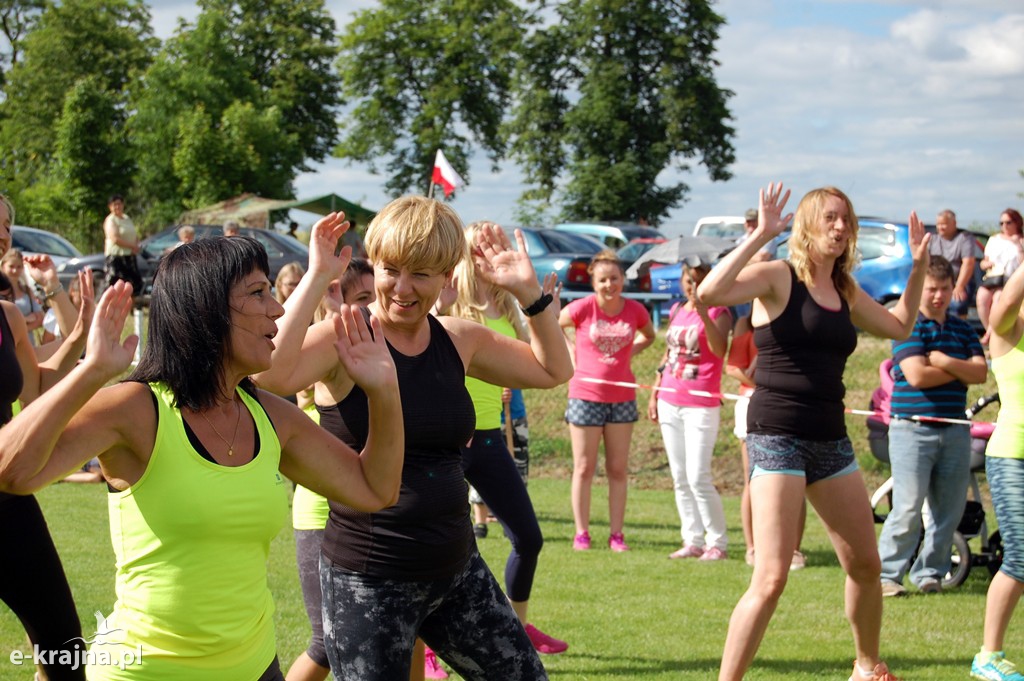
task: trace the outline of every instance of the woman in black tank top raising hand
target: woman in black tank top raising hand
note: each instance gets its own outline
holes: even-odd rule
[[[472,250],[467,246],[461,219],[446,203],[411,195],[391,202],[371,222],[365,236],[366,251],[374,269],[376,299],[368,311],[378,320],[397,367],[402,400],[405,453],[401,491],[396,505],[375,513],[362,513],[332,500],[321,558],[325,645],[335,679],[390,681],[409,677],[411,651],[417,634],[467,681],[544,679],[547,675],[522,624],[475,547],[460,448],[474,435],[475,413],[464,382],[466,376],[509,388],[550,388],[570,379],[572,364],[561,330],[531,263],[521,233],[516,233],[517,250],[502,230],[486,225]],[[322,426],[357,447],[365,436],[368,412],[364,397],[332,353],[334,330],[324,323],[308,326],[327,284],[342,273],[346,264],[333,256],[334,244],[312,244],[310,266],[281,318],[271,370],[257,377],[262,385],[284,394],[318,382],[316,400]],[[475,322],[450,316],[437,318],[429,314],[459,263],[473,256],[484,282],[509,292],[527,317],[530,343],[511,338]]]
[[[752,320],[758,352],[758,385],[749,405],[747,445],[750,459],[755,564],[750,586],[733,611],[718,680],[739,681],[750,666],[785,586],[797,541],[799,516],[805,494],[823,521],[846,575],[846,609],[854,635],[856,657],[851,681],[896,681],[879,655],[882,602],[879,559],[872,515],[865,488],[845,429],[842,378],[846,360],[856,347],[856,327],[883,338],[906,339],[914,327],[928,263],[928,236],[915,212],[910,215],[910,239],[914,264],[904,293],[891,312],[869,297],[853,279],[858,223],[850,199],[833,186],[812,190],[802,199],[796,211],[790,243],[790,260],[746,265],[752,256],[781,232],[793,215],[781,216],[790,194],[779,182],[760,192],[759,227],[710,272],[698,288],[698,296],[707,305],[735,305],[753,300]]]

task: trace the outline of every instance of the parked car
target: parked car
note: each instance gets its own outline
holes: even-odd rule
[[[308,261],[308,247],[294,238],[271,230],[242,227],[240,231],[242,235],[252,237],[261,243],[267,251],[270,267],[270,281],[274,281],[280,268],[289,262],[298,261],[306,268]],[[142,240],[137,258],[139,270],[143,280],[144,295],[151,291],[156,269],[161,257],[178,243],[177,230],[182,225],[173,225]],[[93,269],[95,277],[102,279],[104,257],[102,252],[71,259],[58,267],[58,275],[65,284],[82,268],[88,266]],[[193,225],[198,239],[222,235],[222,230],[219,225]]]
[[[523,234],[527,250],[539,279],[543,280],[546,275],[553,272],[557,274],[564,290],[590,290],[590,276],[587,269],[593,256],[605,248],[603,244],[591,238],[577,234],[552,229],[536,228],[520,228]],[[506,232],[514,244],[513,229],[506,227]]]
[[[638,258],[655,246],[667,240],[663,237],[655,238],[638,238],[631,241],[617,251],[618,256],[624,269],[628,270]],[[635,279],[627,278],[625,291],[651,292],[652,288],[650,271],[645,271],[641,276]],[[652,268],[661,267],[656,263]]]
[[[582,223],[560,223],[555,226],[555,230],[585,235],[595,239],[613,250],[617,250],[636,239],[665,239],[665,235],[655,228],[641,225],[617,224]]]
[[[711,216],[700,218],[696,223],[693,232],[693,236],[706,236],[739,239],[745,234],[745,216]]]
[[[11,229],[11,246],[18,249],[25,254],[45,254],[50,256],[54,263],[58,267],[66,261],[83,255],[74,245],[62,236],[45,230],[29,227],[14,225]]]

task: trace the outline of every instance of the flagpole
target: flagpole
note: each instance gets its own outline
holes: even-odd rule
[[[436,184],[432,181],[431,180],[429,187],[427,195],[428,198],[432,199],[435,190]]]

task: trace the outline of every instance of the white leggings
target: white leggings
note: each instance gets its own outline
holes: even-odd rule
[[[658,400],[658,416],[673,480],[677,507],[682,525],[681,533],[684,544],[700,547],[716,547],[724,551],[727,544],[726,527],[722,501],[712,481],[711,460],[720,424],[720,407],[682,407]]]

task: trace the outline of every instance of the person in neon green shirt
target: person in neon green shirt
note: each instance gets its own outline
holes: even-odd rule
[[[256,240],[239,237],[200,240],[169,253],[160,264],[151,301],[149,340],[137,369],[123,382],[103,388],[129,366],[138,339],[133,336],[121,344],[122,327],[131,307],[131,285],[119,281],[103,295],[91,333],[85,360],[69,376],[0,431],[0,491],[25,494],[60,479],[96,455],[113,490],[109,496],[110,527],[116,560],[116,603],[86,659],[89,679],[166,679],[259,681],[283,678],[277,662],[272,600],[267,584],[266,561],[270,543],[288,516],[285,476],[321,494],[372,512],[388,507],[398,498],[405,434],[391,425],[403,418],[395,368],[376,319],[368,327],[361,314],[344,306],[336,324],[338,360],[369,397],[369,439],[359,453],[321,429],[291,403],[258,389],[248,376],[268,369],[282,307],[271,294],[266,253]],[[316,253],[331,252],[346,225],[341,214],[331,214],[315,225],[313,237],[328,243]],[[114,664],[135,650],[139,653],[121,669]],[[343,250],[340,268],[350,255]]]

